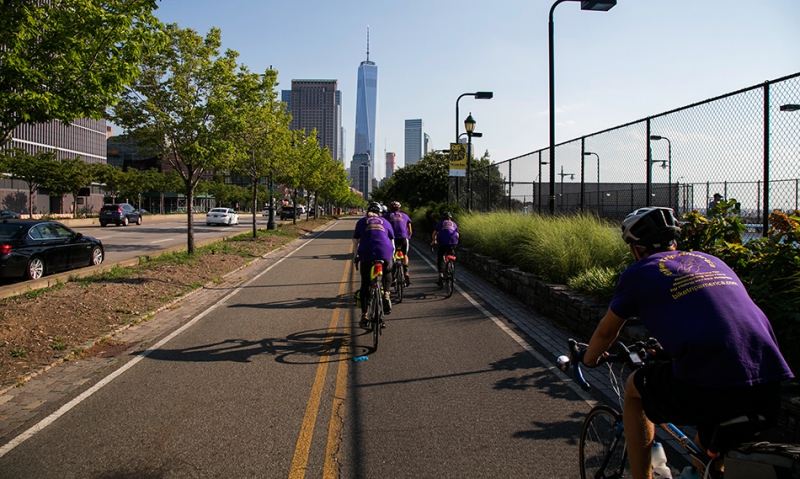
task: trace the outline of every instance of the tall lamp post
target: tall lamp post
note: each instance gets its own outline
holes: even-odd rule
[[[671,147],[671,141],[667,138],[663,136],[657,135],[651,135],[649,138],[656,141],[661,140],[666,140],[668,144],[668,162],[667,160],[668,168],[668,183],[669,187],[668,194],[668,199],[670,208],[674,208],[673,201],[672,189],[673,187],[671,181],[672,176]]]
[[[564,173],[564,169],[562,164],[561,169],[561,173],[560,171],[559,175],[561,178],[561,192],[560,194],[562,198],[562,206],[564,202],[563,195],[563,189],[564,177],[569,175],[571,180],[574,180],[574,174],[572,173]]]
[[[549,163],[541,161],[541,151],[539,151],[539,162],[538,160],[539,168],[538,178],[539,184],[539,190],[537,199],[539,211],[540,214],[541,212],[541,200],[542,178],[542,165],[546,165]]]
[[[598,203],[597,207],[600,208],[600,169],[599,165],[600,159],[598,154],[594,152],[584,152],[583,154],[584,156],[588,156],[595,155],[597,159],[597,203]]]
[[[554,47],[553,43],[554,33],[554,26],[553,17],[554,11],[557,5],[565,1],[581,1],[581,9],[595,11],[608,11],[616,5],[616,0],[557,0],[552,6],[549,12],[548,36],[549,52],[549,124],[550,122],[549,145],[550,179],[550,194],[549,205],[551,214],[555,213],[555,144],[555,121],[554,60]]]
[[[455,127],[456,129],[455,141],[458,143],[459,133],[459,108],[458,104],[461,98],[465,96],[472,96],[476,99],[493,99],[493,92],[483,91],[471,93],[463,93],[457,98],[456,105]]]

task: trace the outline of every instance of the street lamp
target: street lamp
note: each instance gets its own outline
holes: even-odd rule
[[[657,135],[650,135],[650,140],[656,140],[654,141],[662,140],[666,140],[668,144],[668,157],[667,164],[669,169],[668,172],[668,183],[669,187],[668,194],[669,207],[672,208],[673,207],[672,196],[672,187],[671,180],[672,176],[671,171],[672,171],[671,164],[671,141],[667,138],[663,136]],[[662,168],[666,167],[662,160]]]
[[[457,98],[456,105],[456,143],[458,142],[459,134],[459,108],[458,104],[461,98],[465,96],[472,96],[476,99],[493,99],[493,92],[483,91],[471,93],[463,93]]]
[[[549,140],[550,180],[550,196],[549,205],[551,214],[555,214],[555,197],[554,193],[555,181],[555,121],[554,62],[554,47],[553,43],[554,33],[554,26],[553,17],[554,11],[557,5],[565,1],[579,1],[577,0],[557,0],[552,6],[549,12],[549,24],[548,22],[549,34],[548,40],[549,46],[549,121],[550,125]],[[608,11],[616,5],[616,0],[581,0],[581,10]]]
[[[541,200],[542,178],[542,165],[546,165],[549,163],[541,161],[541,149],[539,152],[539,162],[538,160],[539,168],[538,180],[539,182],[539,193],[537,198],[539,210],[540,214],[541,212]]]
[[[562,164],[561,169],[561,173],[560,171],[559,175],[561,178],[561,191],[560,195],[562,198],[562,207],[564,202],[563,195],[563,187],[564,177],[569,175],[571,180],[574,180],[574,174],[570,173],[564,173],[564,169]],[[551,170],[552,168],[552,163],[551,165]]]
[[[598,208],[600,207],[599,202],[600,204],[600,169],[599,165],[600,159],[598,154],[594,152],[584,152],[583,154],[584,156],[588,156],[595,155],[597,159],[597,188]]]
[[[464,123],[468,138],[467,155],[467,209],[468,213],[471,212],[472,197],[471,184],[471,140],[474,134],[476,122],[470,113],[468,117],[465,119]]]

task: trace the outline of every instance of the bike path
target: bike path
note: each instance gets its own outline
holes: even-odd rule
[[[577,477],[577,437],[588,398],[552,366],[555,357],[564,352],[567,336],[536,314],[461,268],[457,272],[457,292],[447,300],[435,285],[434,258],[416,243],[412,256],[412,285],[403,304],[396,305],[377,352],[370,352],[371,336],[353,324],[352,289],[358,279],[346,264],[353,220],[335,223],[336,240],[321,236],[313,248],[303,239],[226,278],[223,283],[196,292],[158,313],[152,321],[120,333],[119,340],[132,345],[125,355],[60,365],[0,397],[0,478],[8,471],[31,471],[33,454],[53,455],[47,447],[33,448],[14,458],[15,469],[5,468],[10,458],[32,443],[4,452],[12,442],[24,437],[29,427],[120,370],[133,353],[144,351],[177,328],[203,315],[217,314],[240,323],[233,328],[211,334],[191,327],[155,356],[194,355],[189,362],[163,359],[160,367],[134,381],[130,372],[121,373],[118,382],[133,382],[137,394],[128,399],[94,403],[99,415],[108,407],[132,411],[144,418],[156,413],[164,427],[104,423],[112,438],[137,437],[142,444],[121,441],[116,448],[140,450],[136,455],[112,454],[108,460],[122,471],[148,472],[145,460],[188,427],[199,437],[213,438],[214,449],[198,443],[209,459],[225,460],[225,440],[236,444],[237,437],[248,438],[252,446],[235,448],[241,454],[251,453],[262,459],[249,463],[254,469],[216,471],[218,477],[485,477],[530,476],[534,470],[555,477]],[[238,316],[231,306],[210,314],[207,309],[273,265],[277,268],[253,283],[252,294],[284,288],[285,299],[271,305],[255,296],[236,299],[240,308],[325,313],[302,319],[296,313],[280,333],[267,336],[246,326],[246,316]],[[268,433],[253,435],[252,429],[270,428],[269,422],[252,423],[227,413],[226,383],[247,386],[235,404],[257,416],[269,408],[271,416],[293,417],[291,448]],[[265,372],[276,363],[301,365],[269,373],[284,391],[267,403],[259,376],[236,371],[221,379],[210,371],[211,356],[233,363],[259,362]],[[303,263],[290,264],[289,255],[295,252],[294,261],[307,260],[332,270],[316,283],[301,274]],[[158,378],[185,362],[195,367],[182,383]],[[175,475],[170,462],[150,465],[171,473],[162,477],[208,477],[202,473],[178,468],[186,475]],[[196,382],[216,377],[221,387],[204,389],[198,398]],[[164,400],[144,411],[141,407],[157,389]],[[63,418],[52,420],[66,437],[73,437]],[[293,384],[302,382],[311,392],[290,395]],[[196,406],[204,411],[205,419],[180,412]],[[154,445],[136,435],[148,427],[153,429],[143,436],[157,439]],[[296,464],[298,451],[306,448],[305,464]],[[203,426],[204,422],[217,423],[223,434]],[[354,355],[369,354],[368,361],[352,362]],[[281,450],[264,456],[265,444]],[[59,477],[71,477],[61,464]],[[325,242],[337,242],[334,253]],[[73,423],[72,429],[93,432]],[[308,406],[317,400],[316,412]]]

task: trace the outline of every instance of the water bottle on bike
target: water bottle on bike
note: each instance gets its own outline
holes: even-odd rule
[[[652,475],[653,479],[672,479],[671,470],[667,464],[667,460],[663,445],[653,440],[651,448],[651,455]]]

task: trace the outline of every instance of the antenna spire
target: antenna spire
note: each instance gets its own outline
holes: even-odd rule
[[[366,50],[367,57],[367,61],[369,61],[369,25],[367,28],[367,52]]]

